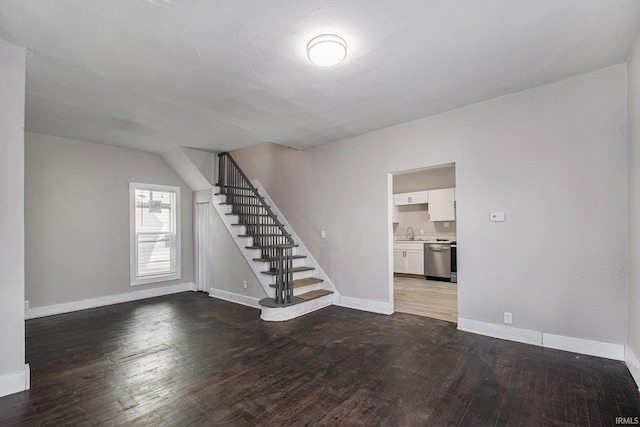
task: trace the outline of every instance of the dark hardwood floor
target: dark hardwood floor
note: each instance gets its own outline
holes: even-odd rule
[[[640,395],[624,363],[494,339],[457,331],[452,323],[407,314],[377,315],[333,306],[286,323],[261,322],[258,310],[206,297],[203,293],[185,293],[27,321],[27,360],[31,365],[32,390],[0,398],[0,426],[73,425],[218,425],[227,426],[340,425],[429,426],[452,425],[615,425],[615,417],[640,417]]]

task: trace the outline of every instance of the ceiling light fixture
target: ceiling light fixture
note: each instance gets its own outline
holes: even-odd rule
[[[347,45],[344,39],[336,35],[330,34],[325,34],[312,38],[307,45],[307,52],[309,60],[315,64],[322,66],[333,66],[343,61],[347,54]]]

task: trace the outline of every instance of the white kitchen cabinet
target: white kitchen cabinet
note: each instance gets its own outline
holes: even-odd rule
[[[405,259],[406,261],[405,268],[405,272],[408,274],[424,275],[424,257],[423,250],[407,250]]]
[[[405,268],[404,265],[405,260],[404,255],[405,257],[405,252],[404,250],[394,249],[393,254],[393,269],[394,273],[400,273],[404,272]]]
[[[447,189],[429,190],[429,205],[428,209],[429,217],[429,221],[455,221],[455,189],[451,188]]]
[[[424,275],[424,244],[421,242],[398,242],[394,243],[393,260],[394,273],[398,273]]]
[[[419,191],[421,192],[399,193],[394,195],[394,205],[404,205],[423,204],[427,204],[429,201],[429,191]]]

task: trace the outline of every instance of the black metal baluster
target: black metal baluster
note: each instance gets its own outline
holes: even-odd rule
[[[221,193],[226,195],[226,202],[232,205],[232,212],[238,215],[240,224],[245,225],[246,234],[252,236],[254,246],[261,248],[261,257],[269,262],[270,270],[276,273],[276,291],[275,300],[276,304],[288,304],[292,302],[293,298],[293,240],[289,234],[254,186],[228,153],[220,153],[219,158],[219,169],[218,174]]]

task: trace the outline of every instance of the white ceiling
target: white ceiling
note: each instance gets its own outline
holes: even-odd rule
[[[225,0],[0,0],[0,37],[28,49],[26,127],[30,131],[163,153],[179,145],[212,150],[230,150],[269,141],[302,149],[430,115],[625,61],[640,27],[640,0],[625,0]],[[316,67],[306,59],[306,44],[313,36],[332,31],[346,39],[350,49],[346,61],[332,68]]]

